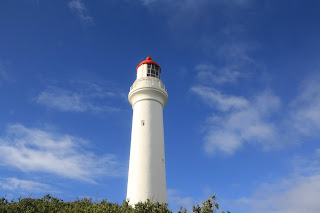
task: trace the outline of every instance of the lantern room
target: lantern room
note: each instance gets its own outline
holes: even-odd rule
[[[161,69],[161,68],[157,63],[152,60],[150,56],[148,56],[145,61],[141,62],[137,67],[136,69],[137,73],[137,79],[144,77],[152,77],[160,79]]]

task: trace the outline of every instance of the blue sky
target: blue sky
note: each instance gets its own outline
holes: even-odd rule
[[[98,200],[106,197],[109,201],[121,203],[125,199],[130,146],[132,108],[127,99],[129,89],[136,77],[136,66],[149,55],[162,67],[161,79],[168,89],[169,99],[164,111],[164,121],[168,201],[171,209],[178,209],[180,205],[188,208],[207,199],[212,194],[216,194],[223,209],[233,212],[257,212],[262,213],[291,212],[320,212],[320,206],[320,70],[320,47],[319,2],[315,1],[191,0],[106,0],[89,1],[81,0],[56,1],[39,0],[2,0],[0,4],[0,196],[10,199],[21,197],[40,197],[48,193],[65,200],[72,200],[86,196]]]

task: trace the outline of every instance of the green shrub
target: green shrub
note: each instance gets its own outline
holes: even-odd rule
[[[134,208],[126,201],[123,201],[122,205],[115,203],[108,202],[104,198],[100,203],[96,202],[92,202],[92,198],[85,198],[71,202],[65,202],[62,200],[51,196],[48,194],[41,199],[31,198],[18,198],[18,201],[11,200],[10,203],[6,198],[1,198],[0,207],[0,213],[68,213],[100,213],[104,212],[117,213],[173,213],[168,208],[167,204],[154,203],[149,200],[145,202],[136,204]],[[216,202],[215,196],[211,196],[207,201],[203,202],[201,206],[199,204],[193,207],[193,212],[198,213],[215,213],[219,210],[219,206]],[[181,207],[178,213],[186,213],[187,211]]]

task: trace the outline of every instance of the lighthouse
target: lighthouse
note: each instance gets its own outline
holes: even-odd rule
[[[159,65],[148,56],[146,60],[141,62],[136,68],[137,76],[136,80],[130,88],[128,98],[133,110],[132,124],[131,141],[130,155],[128,179],[127,192],[127,199],[131,205],[135,204],[141,201],[143,202],[148,199],[153,202],[167,203],[166,181],[165,164],[164,138],[163,121],[163,109],[167,102],[168,96],[165,86],[160,79],[161,75],[161,69]]]

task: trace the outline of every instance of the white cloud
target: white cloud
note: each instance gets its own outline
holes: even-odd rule
[[[277,184],[271,185],[266,183],[266,186],[275,188],[276,187],[283,188],[282,184],[289,185],[287,188],[280,192],[270,192],[270,188],[267,192],[261,189],[260,193],[265,195],[261,197],[257,196],[250,198],[242,198],[237,201],[238,204],[242,206],[247,206],[247,212],[274,213],[299,213],[303,212],[314,213],[318,213],[320,210],[319,195],[320,197],[320,174],[315,176],[300,178],[299,180],[295,179],[287,179]]]
[[[83,101],[80,94],[74,93],[70,91],[57,88],[51,88],[44,91],[39,94],[36,100],[37,103],[44,105],[51,108],[56,108],[62,111],[68,111],[81,112],[86,111],[91,109],[95,109],[90,104]]]
[[[6,178],[0,179],[0,187],[5,190],[13,191],[18,192],[27,192],[40,193],[45,192],[52,191],[51,187],[50,185],[37,182],[28,180],[24,180],[18,179],[14,177],[10,177],[12,178]]]
[[[307,135],[315,135],[319,134],[320,128],[320,83],[319,85],[320,79],[320,74],[313,74],[302,83],[299,94],[296,99],[292,102],[291,115],[291,121],[295,129],[296,129],[301,133]]]
[[[1,63],[0,65],[0,82],[4,81],[8,81],[9,79],[9,77],[7,71],[3,68],[1,67]]]
[[[11,82],[12,80],[9,74],[7,67],[7,63],[1,60],[0,61],[0,85],[5,82]]]
[[[228,66],[221,68],[217,68],[211,64],[200,64],[195,67],[196,68],[194,69],[198,71],[197,76],[198,80],[199,80],[203,83],[213,83],[217,84],[232,83],[236,82],[237,80],[240,76],[240,72],[238,71],[236,66]]]
[[[218,108],[218,109],[223,111],[227,111],[231,109],[239,109],[243,108],[248,107],[249,102],[244,98],[235,96],[227,95],[222,94],[221,92],[215,89],[210,88],[208,87],[196,86],[191,88],[191,91],[202,98],[204,101],[212,107]]]
[[[306,136],[319,137],[320,129],[320,74],[312,74],[302,82],[297,96],[286,105],[286,108],[281,109],[281,99],[268,90],[254,97],[249,98],[240,96],[230,95],[224,94],[219,90],[209,86],[204,80],[200,81],[199,85],[191,87],[191,91],[199,97],[208,105],[212,108],[211,115],[208,115],[205,130],[205,151],[212,154],[218,151],[222,151],[223,153],[232,154],[238,150],[246,144],[258,144],[265,149],[276,149],[284,147],[287,144],[296,144],[305,141]],[[215,70],[216,68],[211,65],[203,65],[197,70]],[[213,79],[208,79],[208,82],[215,83]]]
[[[157,0],[140,0],[140,2],[144,5],[149,5],[153,3],[157,2]]]
[[[196,5],[204,5],[208,6],[215,5],[215,6],[220,4],[226,6],[232,6],[239,7],[245,6],[246,8],[249,4],[250,5],[251,0],[232,0],[228,1],[214,0],[140,0],[140,2],[144,5],[148,6],[151,4],[157,4],[155,3],[162,4],[168,7],[174,7],[172,6],[183,8],[189,8],[191,11],[191,9],[196,10]]]
[[[192,210],[192,206],[195,205],[195,201],[196,202],[194,198],[189,196],[183,196],[182,197],[181,192],[177,191],[179,190],[173,189],[169,189],[167,190],[168,198],[168,202],[170,206],[169,207],[170,209],[174,209],[178,211],[182,205],[183,208],[186,208],[188,212]]]
[[[81,20],[85,23],[90,24],[94,23],[94,19],[90,16],[89,16],[86,8],[83,2],[83,0],[71,0],[68,4],[69,8],[75,12],[80,19]]]
[[[279,109],[280,105],[280,99],[268,91],[266,91],[250,100],[240,97],[222,94],[220,91],[205,87],[193,87],[191,90],[209,105],[218,111],[213,115],[208,118],[205,130],[205,151],[212,154],[218,151],[228,154],[232,154],[242,147],[245,144],[260,144],[262,147],[267,149],[279,146],[277,142],[279,138],[277,127],[270,119],[273,113]]]
[[[302,213],[300,212],[316,213],[320,212],[320,204],[319,200],[320,194],[320,168],[318,164],[312,166],[306,165],[308,171],[304,168],[295,168],[295,172],[289,176],[272,183],[268,182],[261,183],[254,193],[251,197],[244,197],[235,201],[236,205],[246,208],[246,212],[273,213]]]
[[[219,0],[139,0],[139,2],[150,11],[153,15],[159,13],[165,22],[166,21],[172,32],[175,35],[181,31],[194,31],[194,26],[198,26],[206,23],[203,28],[209,28],[206,26],[215,26],[215,30],[219,30],[220,25],[218,23],[219,17],[229,16],[233,14],[228,10],[233,9],[238,10],[239,8],[248,7],[251,5],[250,2],[252,0],[231,0],[227,1]],[[207,30],[197,30],[198,34],[196,40],[198,40],[199,36],[205,35]],[[187,33],[186,33],[180,34],[185,37]],[[217,38],[214,35],[212,40]],[[193,33],[188,33],[192,36],[193,36]],[[228,17],[225,21],[229,19]]]
[[[174,212],[178,212],[181,207],[182,207],[188,211],[186,212],[193,212],[193,206],[196,206],[198,203],[201,207],[201,204],[210,198],[210,196],[214,195],[212,191],[208,185],[206,185],[203,190],[203,193],[198,194],[199,197],[188,196],[184,195],[184,193],[183,192],[176,189],[168,189],[167,192],[169,208]],[[223,200],[218,197],[218,203],[219,203]]]
[[[227,42],[218,47],[218,54],[223,57],[226,61],[238,64],[247,63],[255,63],[254,59],[249,55],[249,52],[254,50],[257,49],[258,45],[254,43],[237,41],[238,42]]]
[[[123,94],[113,92],[105,89],[95,84],[89,83],[82,83],[79,85],[74,85],[74,90],[70,90],[53,86],[49,87],[43,91],[34,99],[36,103],[46,106],[46,107],[55,109],[66,112],[93,112],[97,113],[102,112],[115,112],[120,111],[119,107],[110,106],[109,102],[110,98],[122,98]],[[112,101],[113,105],[116,102]]]
[[[9,126],[4,136],[0,138],[0,164],[5,165],[19,169],[25,172],[42,172],[54,174],[60,176],[94,183],[96,178],[103,175],[112,176],[117,176],[122,175],[123,166],[117,161],[114,155],[98,156],[91,152],[80,147],[85,145],[85,141],[79,138],[64,134],[64,135],[43,130],[37,129],[27,128],[19,124]]]

